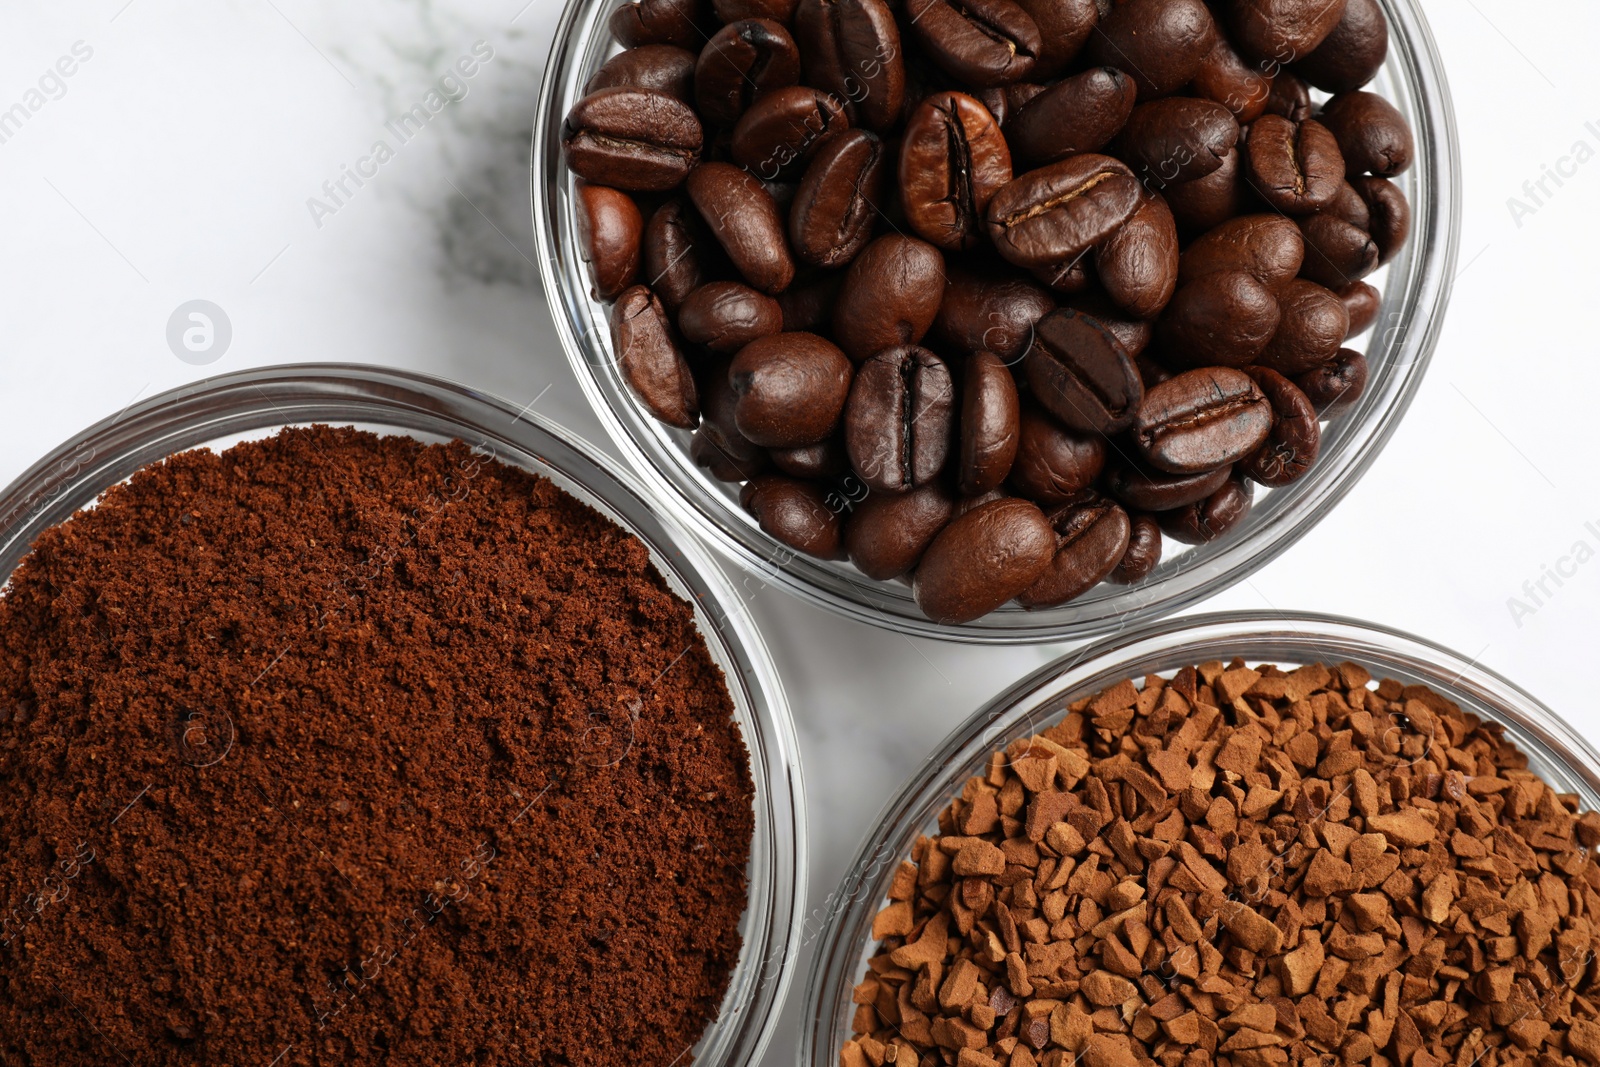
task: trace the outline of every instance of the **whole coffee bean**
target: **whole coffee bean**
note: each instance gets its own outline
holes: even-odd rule
[[[703,345],[716,352],[729,353],[736,352],[755,340],[782,332],[784,326],[782,309],[776,300],[741,283],[729,281],[709,282],[697,290],[684,302],[678,316],[679,328],[685,339],[694,344]]]
[[[1041,80],[1055,79],[1068,69],[1092,33],[1100,16],[1100,4],[1095,0],[1016,0],[1017,4],[1032,18],[1040,33],[1042,46],[1031,76]]]
[[[845,522],[844,542],[850,561],[868,577],[883,581],[899,578],[912,572],[936,536],[955,516],[955,502],[947,488],[937,482],[905,493],[873,493],[855,507]]]
[[[731,23],[740,19],[755,18],[765,18],[786,24],[793,19],[798,0],[712,0],[712,7],[718,19],[725,23]]]
[[[1250,123],[1266,111],[1271,92],[1273,78],[1256,64],[1245,62],[1225,36],[1218,34],[1194,78],[1193,88],[1198,95],[1221,104],[1231,112],[1239,123]]]
[[[611,327],[613,346],[621,373],[635,395],[658,420],[683,429],[694,429],[699,423],[698,395],[691,369],[676,344],[665,309],[647,286],[638,285],[621,294],[612,310]]]
[[[725,256],[688,199],[674,198],[656,210],[645,228],[642,244],[642,274],[669,312],[676,313],[688,296],[724,267]]]
[[[944,259],[938,249],[925,241],[890,233],[872,241],[852,263],[834,309],[833,322],[835,339],[854,361],[862,362],[883,349],[919,344],[927,334],[937,314],[944,289]]]
[[[1131,525],[1128,514],[1114,502],[1097,494],[1089,494],[1085,498],[1062,505],[1046,515],[1057,536],[1057,548],[1054,558],[1035,582],[1017,597],[1020,605],[1033,610],[1061,605],[1080,597],[1109,576],[1122,559],[1129,546]]]
[[[953,625],[973,621],[1004,605],[1032,585],[1054,558],[1058,535],[1041,510],[1030,502],[1011,497],[985,503],[954,520],[935,537],[915,571],[913,590],[917,602],[927,616],[938,623]]]
[[[1020,360],[1031,345],[1035,323],[1058,306],[1055,299],[1044,287],[1010,272],[1010,268],[1002,266],[981,270],[952,266],[947,273],[943,296],[931,335],[939,342],[961,352],[989,351],[1009,366]]]
[[[899,167],[901,205],[909,225],[918,235],[943,249],[954,251],[971,249],[983,242],[985,213],[995,192],[1012,179],[1012,162],[1007,143],[990,111],[975,98],[959,92],[944,92],[923,100],[912,114],[904,131]]]
[[[1260,445],[1271,429],[1273,416],[1270,404],[1255,383],[1241,371],[1226,367],[1209,367],[1185,372],[1149,391],[1132,424],[1131,442],[1142,459],[1157,469],[1177,474],[1202,472],[1235,463]]]
[[[1332,361],[1296,377],[1295,382],[1318,412],[1325,416],[1334,416],[1350,409],[1360,399],[1366,388],[1369,372],[1367,359],[1360,353],[1349,349],[1342,349]]]
[[[1279,328],[1281,309],[1273,291],[1253,276],[1241,271],[1218,271],[1196,279],[1178,288],[1156,328],[1162,354],[1181,365],[1196,366],[1242,367],[1255,361]]]
[[[729,382],[736,396],[735,423],[740,432],[754,444],[773,449],[792,448],[818,443],[833,434],[839,423],[852,383],[852,367],[836,346],[814,334],[786,333],[762,338],[745,347],[734,358],[729,369]]]
[[[1128,508],[1158,512],[1164,512],[1183,507],[1205,499],[1217,491],[1231,476],[1232,466],[1225,466],[1201,473],[1177,475],[1153,470],[1141,465],[1120,461],[1108,469],[1106,481],[1107,491]]]
[[[1141,188],[1125,164],[1108,156],[1086,153],[1023,174],[996,192],[988,207],[987,223],[990,236],[1001,256],[1022,267],[1037,268],[1068,263],[1106,238],[1133,214],[1139,203]]]
[[[1107,452],[1105,438],[1097,434],[1078,434],[1063,427],[1038,406],[1030,404],[1022,408],[1018,432],[1018,447],[1010,474],[1010,484],[1017,494],[1047,506],[1063,503],[1076,497],[1090,488],[1105,468]]]
[[[1294,222],[1280,215],[1256,214],[1235,218],[1207,232],[1184,251],[1180,259],[1179,284],[1184,285],[1208,274],[1226,271],[1241,271],[1249,274],[1275,292],[1299,275],[1305,254],[1303,237]]]
[[[1296,72],[1319,89],[1335,94],[1357,90],[1371,81],[1386,60],[1390,28],[1378,0],[1348,0],[1340,21],[1319,46],[1296,63]]]
[[[1203,0],[1124,0],[1101,18],[1098,32],[1092,35],[1085,50],[1089,63],[1121,68],[1136,79],[1141,100],[1171,94],[1192,80],[1210,50],[1218,29]]]
[[[1094,252],[1095,272],[1109,298],[1132,317],[1152,320],[1167,306],[1176,289],[1180,258],[1178,233],[1172,213],[1162,196],[1152,194],[1144,196],[1137,211]]]
[[[1271,431],[1261,446],[1236,465],[1237,472],[1269,487],[1281,487],[1296,481],[1310,469],[1320,452],[1321,432],[1316,410],[1304,392],[1287,378],[1267,368],[1252,368],[1247,371],[1271,404],[1274,418]]]
[[[789,231],[796,258],[809,265],[832,268],[847,266],[868,243],[885,195],[890,159],[879,137],[865,130],[848,130],[829,139],[817,152],[805,174],[791,206]]]
[[[772,195],[749,173],[727,163],[713,162],[699,165],[689,174],[686,184],[688,194],[708,228],[746,281],[759,290],[773,296],[786,288],[794,278],[795,266],[787,245],[784,222]]]
[[[1345,162],[1333,134],[1316,120],[1299,123],[1268,113],[1251,124],[1246,149],[1249,178],[1255,191],[1273,207],[1288,215],[1306,215],[1321,209],[1337,195],[1345,170]]]
[[[631,197],[617,190],[580,182],[576,188],[575,204],[581,253],[592,268],[597,295],[604,300],[612,300],[636,281],[640,261],[643,220],[637,205]]]
[[[1395,106],[1383,97],[1363,90],[1336,95],[1325,104],[1318,120],[1332,133],[1343,156],[1346,174],[1351,177],[1367,173],[1382,177],[1394,176],[1408,169],[1414,156],[1414,140],[1408,124]]]
[[[777,89],[798,84],[801,69],[799,50],[787,29],[779,22],[764,18],[750,18],[731,22],[718,31],[707,43],[698,58],[694,81],[695,96],[702,119],[724,126],[732,125],[758,97]]]
[[[625,0],[611,15],[608,25],[611,33],[622,45],[629,47],[657,44],[667,44],[697,50],[703,39],[699,26],[703,16],[699,0]]]
[[[804,332],[823,333],[829,328],[834,307],[846,276],[844,271],[826,271],[797,282],[777,297],[783,311],[785,332]]]
[[[1107,579],[1117,584],[1128,585],[1137,584],[1151,575],[1160,564],[1163,552],[1163,537],[1158,523],[1152,516],[1144,514],[1130,516],[1131,525],[1128,547],[1123,556]]]
[[[1297,219],[1306,245],[1305,259],[1302,269],[1302,277],[1331,288],[1342,288],[1371,274],[1379,265],[1379,247],[1366,231],[1326,211]]]
[[[1280,69],[1273,80],[1266,111],[1298,123],[1313,117],[1314,108],[1307,83],[1290,71]]]
[[[1218,6],[1231,38],[1247,59],[1287,64],[1311,54],[1328,37],[1343,15],[1345,0],[1224,0]]]
[[[928,484],[942,472],[949,458],[958,415],[954,385],[948,366],[933,352],[910,345],[880,351],[857,367],[844,415],[844,441],[854,469],[864,482],[874,490],[897,493]]]
[[[1381,305],[1381,294],[1375,287],[1364,282],[1357,282],[1336,292],[1345,307],[1350,320],[1350,325],[1345,340],[1358,336],[1370,329],[1377,320]]]
[[[742,482],[759,475],[767,466],[767,451],[747,439],[738,430],[735,417],[738,399],[729,380],[730,360],[720,359],[711,364],[699,379],[702,411],[702,420],[691,444],[691,455],[695,462],[719,481]]]
[[[1113,147],[1114,153],[1128,164],[1147,189],[1157,191],[1200,178],[1219,169],[1225,156],[1236,147],[1241,130],[1231,111],[1218,102],[1191,97],[1169,97],[1137,105]]]
[[[1068,78],[1040,92],[1008,119],[1004,135],[1018,157],[1034,165],[1052,163],[1083,152],[1098,152],[1122,131],[1133,111],[1138,94],[1132,77],[1116,67],[1096,67]]]
[[[1197,545],[1213,542],[1238,527],[1249,514],[1253,501],[1253,490],[1249,483],[1238,477],[1233,477],[1207,499],[1174,511],[1161,513],[1157,518],[1165,534],[1183,543]]]
[[[1389,263],[1409,239],[1411,228],[1411,209],[1403,191],[1393,182],[1380,177],[1360,176],[1352,180],[1354,189],[1367,206],[1369,214],[1369,232],[1378,248],[1380,265]]]
[[[801,174],[816,151],[827,138],[850,127],[838,97],[807,86],[795,85],[773,91],[759,98],[742,115],[733,130],[730,146],[732,160],[754,175],[768,181]]]
[[[830,480],[845,477],[850,474],[850,463],[846,449],[837,435],[816,444],[788,449],[772,449],[768,454],[774,467],[786,474],[807,480]]]
[[[1145,395],[1138,371],[1124,347],[1101,321],[1069,309],[1060,309],[1044,317],[1036,326],[1034,342],[1023,363],[1026,379],[1039,402],[1068,427],[1086,433],[1112,434],[1131,425]]]
[[[690,439],[689,454],[692,462],[715,480],[731,483],[742,483],[759,473],[766,466],[764,452],[759,462],[749,466],[743,465],[722,451],[711,435],[707,433],[703,422]]]
[[[628,49],[609,59],[586,84],[585,96],[605,88],[626,87],[664,92],[688,104],[693,104],[694,73],[697,60],[695,53],[675,45],[651,44]]]
[[[827,491],[818,484],[779,475],[757,476],[746,484],[740,494],[740,505],[756,518],[763,532],[785,545],[807,555],[826,560],[840,560],[844,558],[842,542],[842,522],[839,515],[830,505]]]
[[[997,488],[1010,473],[1018,450],[1020,437],[1020,404],[1016,384],[1008,367],[993,353],[979,350],[968,357],[964,372],[959,425],[960,448],[956,472],[957,488],[965,496],[977,496]]]
[[[1090,291],[1070,298],[1066,304],[1074,310],[1098,320],[1118,341],[1131,358],[1136,358],[1145,351],[1153,339],[1154,327],[1151,321],[1132,319],[1115,307],[1100,293]]]
[[[1223,158],[1222,166],[1210,174],[1190,182],[1166,188],[1162,193],[1181,232],[1186,235],[1202,234],[1252,210],[1253,196],[1244,178],[1242,148],[1236,147]]]
[[[1369,230],[1371,225],[1371,215],[1366,203],[1350,182],[1341,183],[1339,192],[1319,213],[1333,216],[1364,232]]]
[[[1282,323],[1258,359],[1259,365],[1289,376],[1298,375],[1332,359],[1347,336],[1349,329],[1348,313],[1339,297],[1326,288],[1308,280],[1301,279],[1290,283],[1279,293]]]
[[[905,0],[911,33],[935,64],[962,83],[982,88],[1007,85],[1027,78],[1044,44],[1038,28],[1031,17],[1013,0]]]
[[[567,164],[576,175],[594,183],[630,191],[665,191],[679,186],[699,160],[703,141],[701,122],[689,106],[675,97],[655,90],[617,87],[600,90],[581,99],[568,115],[563,128],[563,145]]]
[[[795,13],[795,35],[802,51],[804,82],[848,102],[853,123],[883,134],[900,118],[906,99],[906,70],[899,30],[890,5],[883,0],[800,0]]]

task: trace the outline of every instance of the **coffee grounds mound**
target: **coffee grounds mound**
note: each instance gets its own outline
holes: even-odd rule
[[[1251,669],[1236,660],[1120,683],[1070,706],[1062,722],[994,754],[900,867],[872,932],[880,944],[855,994],[854,1038],[842,1046],[841,1067],[1150,1067],[1339,1067],[1484,1067],[1600,1063],[1600,924],[1600,817],[1539,779],[1503,733],[1427,687],[1380,682],[1356,664]]]
[[[40,539],[0,600],[0,1059],[5,1065],[393,1065],[677,1063],[716,1013],[739,953],[753,819],[750,768],[727,689],[684,602],[671,593],[638,540],[548,482],[467,448],[316,426],[215,453],[189,451],[143,471]]]

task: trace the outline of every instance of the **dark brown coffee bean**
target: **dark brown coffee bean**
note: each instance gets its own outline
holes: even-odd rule
[[[1370,211],[1365,202],[1350,183],[1347,181],[1342,183],[1338,194],[1319,213],[1333,216],[1364,232],[1369,230],[1371,225]]]
[[[665,309],[647,287],[640,285],[623,292],[612,309],[611,327],[613,346],[621,373],[638,399],[658,420],[683,429],[693,429],[699,424],[698,395],[692,372],[675,341]]]
[[[914,111],[904,131],[899,166],[900,198],[907,222],[918,235],[941,248],[952,251],[973,249],[983,241],[985,213],[996,191],[1012,179],[1012,159],[1006,141],[990,111],[975,98],[959,92],[945,92],[925,99]]]
[[[1100,19],[1099,32],[1092,35],[1085,50],[1090,63],[1121,68],[1137,80],[1140,99],[1150,99],[1172,93],[1192,80],[1210,50],[1218,29],[1203,0],[1125,0]]]
[[[1346,174],[1351,177],[1369,173],[1381,177],[1391,177],[1408,170],[1414,156],[1414,141],[1409,125],[1395,106],[1383,97],[1363,90],[1336,95],[1325,104],[1318,119],[1333,135],[1343,156]]]
[[[609,59],[586,84],[585,96],[605,88],[626,87],[664,92],[688,104],[693,105],[694,72],[697,60],[695,53],[675,45],[653,44],[628,49]]]
[[[1043,91],[1046,87],[1030,82],[1025,82],[1003,87],[995,87],[973,91],[973,95],[989,112],[996,123],[1003,127],[1018,110]]]
[[[967,496],[980,495],[998,487],[1010,473],[1018,450],[1020,437],[1020,404],[1016,384],[1008,367],[993,353],[979,350],[968,357],[964,372],[959,425],[960,448],[956,474],[958,491]]]
[[[1302,235],[1293,221],[1280,215],[1257,214],[1235,218],[1209,231],[1184,251],[1180,260],[1179,285],[1184,285],[1208,274],[1226,271],[1241,271],[1249,274],[1275,292],[1299,275],[1305,252]]]
[[[737,398],[735,425],[748,440],[760,446],[777,449],[799,447],[820,442],[832,435],[838,426],[852,384],[852,366],[836,346],[815,334],[783,333],[760,339],[742,349],[730,365],[729,382]]]
[[[829,137],[850,127],[838,97],[806,86],[795,85],[773,91],[755,101],[742,115],[732,133],[730,151],[734,162],[765,181],[800,175],[821,144]]]
[[[1199,545],[1213,542],[1238,527],[1249,514],[1253,501],[1253,489],[1249,483],[1238,477],[1232,477],[1207,499],[1174,511],[1161,513],[1157,517],[1162,529],[1167,536],[1186,544]]]
[[[1221,271],[1204,275],[1178,288],[1156,328],[1162,356],[1186,366],[1242,367],[1255,361],[1279,328],[1281,310],[1272,290],[1249,274],[1239,271]]]
[[[1246,149],[1248,176],[1254,190],[1274,208],[1288,215],[1305,215],[1319,210],[1336,197],[1345,171],[1345,162],[1333,134],[1317,121],[1309,120],[1298,124],[1273,114],[1266,114],[1251,124]]]
[[[612,300],[636,281],[640,261],[643,220],[637,205],[631,197],[617,190],[588,183],[578,183],[575,200],[576,214],[582,256],[591,265],[597,295],[603,300]]]
[[[1296,383],[1319,413],[1326,417],[1336,416],[1353,407],[1365,391],[1369,373],[1367,360],[1361,353],[1343,348],[1332,361],[1294,378]]]
[[[879,352],[858,366],[844,413],[845,444],[855,472],[872,489],[887,492],[901,492],[931,483],[943,470],[949,457],[956,426],[957,409],[954,385],[948,366],[933,352],[914,346],[903,346]]]
[[[720,359],[713,362],[699,378],[702,420],[691,444],[691,458],[717,480],[729,482],[742,482],[754,477],[767,467],[767,451],[744,437],[737,428],[735,417],[738,398],[729,381],[730,360]]]
[[[1328,37],[1343,15],[1346,0],[1224,0],[1218,6],[1231,38],[1246,59],[1286,64],[1310,55]]]
[[[1357,282],[1336,292],[1345,307],[1350,320],[1346,341],[1369,330],[1377,320],[1381,305],[1381,293],[1373,286],[1364,282]]]
[[[789,449],[769,449],[769,457],[774,467],[788,475],[809,480],[831,480],[847,476],[850,472],[850,463],[844,444],[837,435],[816,444]]]
[[[798,0],[712,0],[712,7],[718,19],[725,23],[730,23],[745,18],[765,18],[786,24],[790,23],[794,17]]]
[[[1064,428],[1042,409],[1031,403],[1022,408],[1019,424],[1017,453],[1010,473],[1010,484],[1017,494],[1048,507],[1071,500],[1090,488],[1105,468],[1107,453],[1105,438],[1098,434],[1079,434]]]
[[[1290,71],[1280,69],[1273,81],[1268,100],[1266,111],[1299,123],[1313,117],[1314,109],[1307,83]]]
[[[675,97],[653,90],[618,87],[599,90],[581,99],[568,115],[562,132],[566,163],[576,175],[594,183],[631,191],[666,191],[680,185],[699,160],[703,141],[702,125],[690,106]]]
[[[1069,309],[1060,309],[1044,317],[1036,326],[1034,342],[1023,363],[1026,379],[1039,402],[1068,427],[1082,432],[1112,434],[1130,425],[1144,397],[1143,385],[1132,359],[1103,322]]]
[[[1125,164],[1108,156],[1086,153],[1025,173],[1000,189],[990,202],[987,218],[989,234],[1001,256],[1022,267],[1039,268],[1068,263],[1105,239],[1137,210],[1141,191],[1139,184]]]
[[[844,271],[829,271],[817,274],[794,284],[777,297],[784,314],[784,332],[801,332],[824,333],[829,329],[835,304],[846,275]]]
[[[793,38],[781,23],[765,18],[741,19],[726,25],[708,41],[698,58],[694,80],[695,96],[702,119],[723,126],[731,126],[757,98],[774,90],[798,84],[800,74],[800,55]]]
[[[1253,210],[1254,198],[1244,177],[1242,147],[1237,147],[1225,156],[1219,169],[1204,177],[1183,184],[1167,187],[1162,193],[1181,232],[1190,236],[1204,233],[1230,220]]]
[[[642,275],[668,310],[675,314],[687,297],[726,266],[725,255],[687,198],[675,198],[656,210],[646,226],[642,243]]]
[[[1255,383],[1241,371],[1226,367],[1211,367],[1187,371],[1149,391],[1132,425],[1131,442],[1142,459],[1157,469],[1177,474],[1205,472],[1235,462],[1258,447],[1269,433],[1273,418],[1270,404]]]
[[[1100,18],[1100,4],[1095,0],[1016,0],[1017,4],[1032,18],[1040,33],[1042,46],[1031,76],[1043,81],[1057,78],[1068,69],[1090,36]]]
[[[1131,525],[1128,514],[1114,502],[1097,494],[1090,494],[1083,498],[1063,505],[1047,513],[1047,519],[1058,536],[1055,557],[1037,580],[1016,599],[1023,607],[1034,610],[1062,605],[1080,597],[1109,576],[1122,559],[1129,546]]]
[[[1130,509],[1164,512],[1183,507],[1205,499],[1218,490],[1231,477],[1232,467],[1228,466],[1200,473],[1176,475],[1150,469],[1141,465],[1120,461],[1107,471],[1106,486],[1108,492]]]
[[[1100,293],[1090,291],[1070,298],[1066,304],[1072,309],[1096,319],[1111,332],[1131,358],[1136,358],[1147,349],[1153,339],[1154,327],[1152,321],[1127,318],[1125,313],[1116,308]]]
[[[1247,372],[1268,399],[1274,415],[1272,429],[1264,443],[1235,466],[1237,472],[1267,487],[1282,487],[1300,479],[1310,468],[1320,452],[1321,433],[1316,411],[1304,392],[1287,378],[1267,368],[1250,368]]]
[[[1138,88],[1130,76],[1116,67],[1096,67],[1061,81],[1039,93],[1007,121],[1005,137],[1018,157],[1034,165],[1055,162],[1083,152],[1098,152],[1122,131],[1133,111]]]
[[[742,483],[761,471],[765,467],[764,456],[760,463],[747,467],[732,459],[720,449],[702,424],[691,437],[689,451],[691,461],[715,480],[731,483]]]
[[[611,15],[608,25],[611,35],[626,47],[654,44],[669,44],[697,51],[704,38],[699,27],[704,15],[699,0],[625,0]]]
[[[783,331],[783,312],[777,301],[739,282],[719,281],[709,283],[692,293],[680,310],[678,320],[680,330],[686,340],[722,353],[734,353],[754,341]]]
[[[1388,23],[1378,0],[1349,0],[1340,21],[1319,46],[1296,63],[1296,72],[1318,88],[1330,93],[1342,93],[1357,90],[1372,80],[1386,59],[1389,39]]]
[[[935,537],[916,569],[913,588],[916,601],[928,617],[938,623],[953,625],[973,621],[1004,605],[1032,585],[1055,557],[1057,534],[1037,505],[1013,497],[987,502],[954,520]]]
[[[944,259],[938,249],[924,241],[892,233],[875,239],[852,263],[834,309],[833,322],[835,339],[854,361],[860,362],[885,349],[919,344],[927,334],[937,314],[944,289]]]
[[[882,581],[900,578],[914,569],[933,540],[955,515],[955,501],[943,485],[934,483],[906,493],[873,493],[855,507],[845,522],[844,541],[850,560],[867,576]]]
[[[1057,307],[1055,298],[1040,285],[1011,273],[1011,268],[999,265],[974,269],[952,266],[948,271],[942,300],[932,333],[938,342],[964,353],[990,351],[1009,367],[1019,361],[1031,345],[1035,323]]]
[[[1131,524],[1128,548],[1121,559],[1107,579],[1117,584],[1126,585],[1137,584],[1150,576],[1160,564],[1163,552],[1163,537],[1158,523],[1152,516],[1144,514],[1130,515]]]
[[[1137,105],[1113,147],[1113,152],[1133,169],[1136,177],[1152,192],[1207,176],[1221,167],[1224,157],[1237,146],[1241,129],[1231,112],[1220,103],[1192,97],[1169,97]]]
[[[1365,230],[1327,212],[1319,212],[1297,220],[1306,245],[1302,277],[1331,288],[1342,288],[1371,274],[1379,265],[1379,247]]]
[[[746,484],[740,494],[740,505],[756,518],[761,530],[781,543],[802,553],[825,560],[845,559],[842,541],[842,522],[839,514],[831,507],[827,490],[819,484],[771,474],[756,477]]]
[[[802,51],[804,82],[846,101],[853,123],[882,134],[900,119],[906,100],[906,71],[899,30],[890,6],[885,0],[800,0],[795,13],[795,35]]]
[[[1379,265],[1389,263],[1405,244],[1411,232],[1411,209],[1405,195],[1398,185],[1384,178],[1363,176],[1352,179],[1354,189],[1367,206],[1369,213],[1369,231],[1379,250]]]
[[[1150,194],[1143,197],[1138,209],[1113,235],[1097,248],[1094,254],[1095,272],[1109,298],[1133,318],[1154,319],[1168,304],[1176,289],[1180,258],[1178,233],[1171,211],[1162,196]]]
[[[1218,34],[1194,78],[1193,88],[1198,95],[1221,104],[1231,112],[1239,123],[1249,124],[1266,111],[1271,92],[1273,77],[1262,70],[1259,64],[1249,63],[1240,56],[1225,36]]]
[[[1347,336],[1349,329],[1348,313],[1339,297],[1321,285],[1302,279],[1291,283],[1280,292],[1281,322],[1277,331],[1258,359],[1259,365],[1289,376],[1301,374],[1332,359]]]
[[[870,240],[886,191],[891,162],[879,137],[865,130],[849,130],[835,136],[818,149],[796,193],[789,217],[789,232],[797,260],[813,266],[834,268],[847,266]]]
[[[794,278],[795,266],[787,245],[784,222],[773,196],[749,173],[727,163],[715,162],[700,165],[691,172],[686,183],[687,192],[710,231],[743,277],[755,288],[772,296],[784,290]]]
[[[960,82],[980,88],[1005,85],[1027,79],[1042,48],[1042,36],[1032,18],[1013,0],[905,0],[911,33],[935,64]]]

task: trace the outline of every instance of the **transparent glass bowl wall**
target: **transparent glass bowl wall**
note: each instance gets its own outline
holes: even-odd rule
[[[1253,612],[1197,616],[1148,626],[1080,650],[1039,670],[990,702],[946,738],[874,823],[836,892],[808,982],[802,1025],[802,1066],[833,1067],[842,1044],[852,1036],[851,990],[864,974],[875,943],[871,937],[872,918],[885,903],[894,872],[920,834],[936,834],[938,816],[971,777],[983,773],[987,755],[1060,720],[1069,704],[1126,678],[1171,673],[1182,666],[1241,657],[1252,665],[1354,662],[1368,668],[1375,677],[1428,685],[1473,714],[1503,724],[1507,738],[1529,757],[1529,766],[1561,791],[1578,794],[1582,809],[1600,809],[1600,753],[1541,702],[1509,681],[1444,648],[1400,632],[1332,616]]]
[[[768,1039],[794,968],[799,945],[802,893],[806,875],[804,808],[796,737],[780,681],[740,596],[696,539],[658,511],[646,491],[560,427],[499,401],[438,380],[372,368],[323,364],[279,367],[224,376],[141,402],[118,417],[90,428],[51,453],[0,494],[0,573],[10,575],[42,530],[63,520],[142,467],[186,449],[266,436],[284,426],[326,423],[438,441],[456,438],[487,451],[500,461],[541,475],[639,537],[673,590],[694,606],[700,631],[727,680],[750,759],[755,789],[755,830],[749,867],[750,898],[742,922],[743,950],[720,1013],[683,1067],[745,1067],[757,1060]]]
[[[848,565],[799,556],[765,535],[737,503],[738,489],[709,477],[688,458],[688,434],[656,422],[631,395],[613,360],[606,305],[594,298],[572,208],[574,179],[562,162],[560,126],[591,75],[617,49],[604,24],[616,0],[570,0],[556,31],[536,121],[532,162],[533,209],[542,273],[558,332],[585,392],[611,436],[666,509],[762,579],[847,616],[907,633],[974,642],[1012,643],[1089,637],[1180,610],[1242,579],[1292,545],[1341,499],[1377,457],[1412,400],[1438,337],[1456,263],[1459,202],[1457,137],[1442,65],[1416,0],[1380,0],[1392,27],[1390,58],[1371,88],[1394,101],[1416,131],[1417,160],[1400,182],[1415,210],[1414,239],[1377,280],[1385,292],[1379,323],[1357,346],[1367,346],[1374,372],[1366,394],[1352,411],[1326,426],[1322,456],[1310,474],[1288,489],[1258,492],[1255,510],[1241,528],[1219,543],[1195,549],[1169,545],[1169,558],[1149,580],[1132,588],[1104,584],[1068,606],[1036,612],[1010,607],[958,628],[932,623],[919,612],[906,585],[871,581]]]

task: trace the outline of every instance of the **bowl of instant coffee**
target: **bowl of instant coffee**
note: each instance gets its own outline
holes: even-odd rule
[[[0,1062],[279,1065],[608,1063],[746,1065],[759,1059],[795,960],[805,841],[797,749],[782,689],[739,597],[697,543],[582,441],[531,413],[435,379],[355,366],[306,365],[230,374],[143,402],[65,443],[0,495],[0,778],[0,972]]]
[[[1383,448],[1417,389],[1438,335],[1456,260],[1458,155],[1445,75],[1415,0],[1130,0],[1110,6],[1085,0],[572,0],[558,28],[536,123],[532,184],[542,272],[567,353],[603,424],[667,509],[765,580],[856,619],[926,636],[999,643],[1084,637],[1184,608],[1239,580],[1289,547],[1350,489]]]

